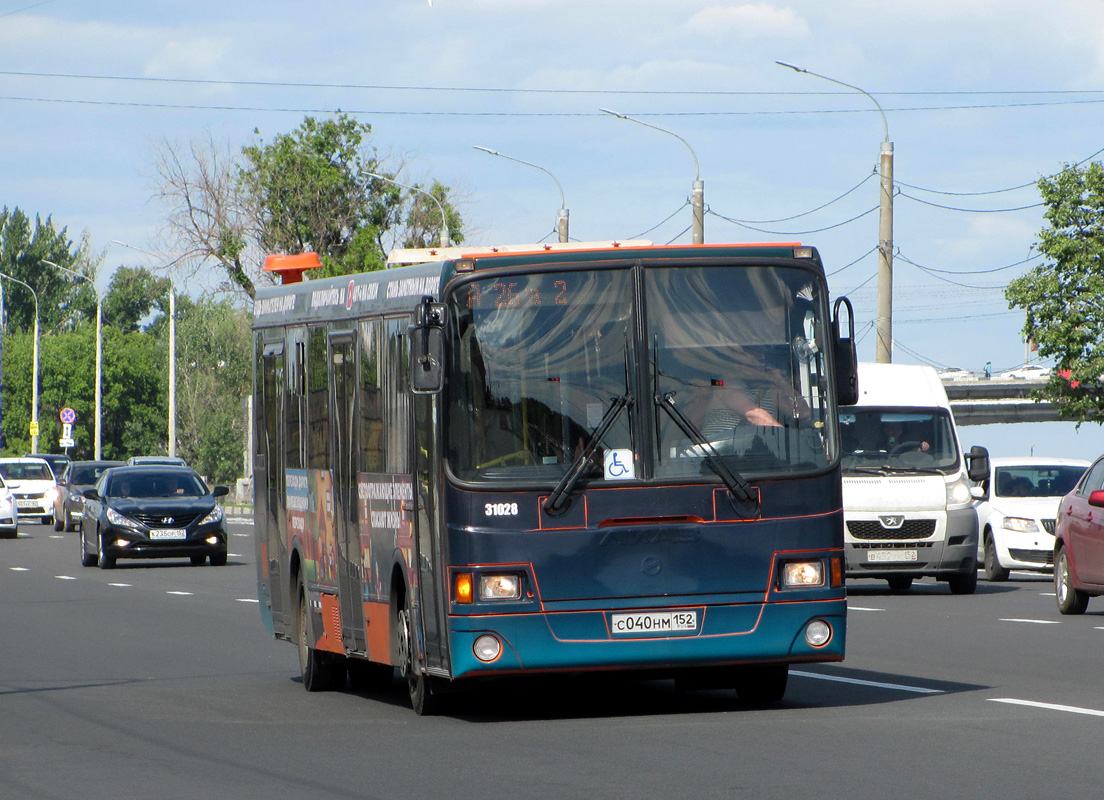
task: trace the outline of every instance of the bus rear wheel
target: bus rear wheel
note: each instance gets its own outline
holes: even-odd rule
[[[344,659],[330,654],[321,652],[310,646],[308,638],[309,634],[308,607],[305,588],[300,582],[298,596],[298,608],[296,638],[303,686],[309,692],[338,690],[343,688],[346,675]]]

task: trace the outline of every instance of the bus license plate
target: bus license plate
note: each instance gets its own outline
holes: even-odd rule
[[[612,614],[611,619],[612,634],[617,635],[642,634],[660,634],[676,632],[695,631],[697,627],[697,611],[667,611]]]
[[[868,562],[913,562],[917,561],[917,551],[914,549],[903,549],[899,550],[874,550],[868,552]]]
[[[178,540],[187,538],[187,532],[183,529],[156,529],[150,531],[149,536],[150,540]]]

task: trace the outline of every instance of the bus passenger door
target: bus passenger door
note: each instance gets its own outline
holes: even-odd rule
[[[363,653],[366,649],[364,610],[363,562],[359,528],[356,462],[357,445],[356,436],[356,335],[354,331],[331,334],[329,342],[329,351],[332,397],[331,463],[334,471],[335,529],[338,554],[338,581],[342,627],[342,639],[347,650]]]
[[[274,635],[285,635],[289,630],[285,592],[286,582],[283,578],[283,566],[286,562],[286,550],[283,532],[284,517],[281,513],[284,490],[283,448],[285,355],[283,343],[264,343],[261,358],[258,392],[254,413],[256,417],[254,467],[254,510],[258,581],[261,604],[267,604]]]
[[[440,455],[438,449],[440,419],[439,394],[414,394],[413,399],[415,460],[414,488],[417,510],[414,516],[415,562],[417,566],[418,592],[426,668],[437,671],[448,670],[449,664],[447,629],[447,609],[448,599],[444,585],[447,579],[442,550]]]

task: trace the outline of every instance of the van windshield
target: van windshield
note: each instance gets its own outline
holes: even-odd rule
[[[869,469],[914,470],[935,469],[945,473],[959,468],[959,450],[950,414],[943,408],[874,408],[866,407],[849,409],[840,414],[843,470],[855,472]]]

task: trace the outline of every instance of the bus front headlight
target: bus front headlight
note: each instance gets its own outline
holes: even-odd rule
[[[819,561],[804,561],[800,562],[788,562],[783,565],[782,581],[785,588],[803,587],[814,587],[824,585],[824,572],[823,563]]]

